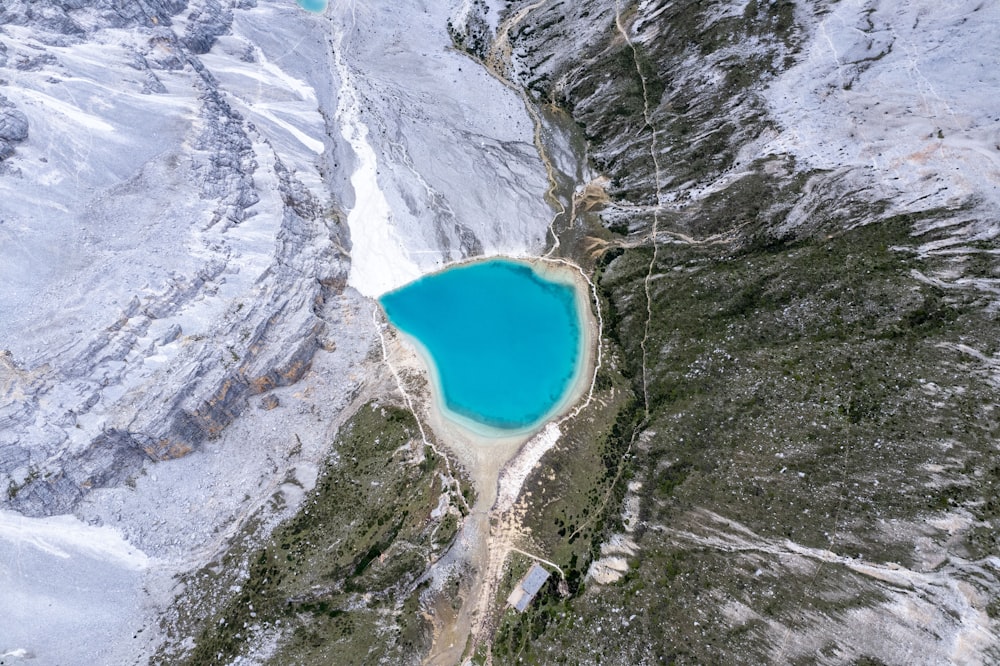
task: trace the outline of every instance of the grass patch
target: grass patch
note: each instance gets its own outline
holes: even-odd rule
[[[366,664],[381,660],[402,663],[411,661],[429,647],[429,628],[419,612],[419,576],[453,539],[458,530],[457,491],[443,486],[444,462],[425,450],[412,413],[400,408],[370,404],[361,408],[342,428],[331,455],[296,515],[280,525],[262,547],[230,550],[222,561],[205,568],[190,580],[189,601],[205,610],[192,650],[183,657],[164,654],[153,663],[226,664],[269,636],[277,637],[278,650],[269,663],[317,663]],[[455,510],[435,518],[431,515],[442,493],[449,493]],[[212,608],[197,598],[221,600]]]
[[[726,663],[742,659],[766,660],[775,639],[768,621],[797,630],[884,602],[881,587],[844,567],[803,562],[796,570],[783,569],[764,553],[729,553],[670,536],[673,528],[698,534],[709,528],[698,512],[707,510],[739,523],[765,544],[791,542],[874,561],[914,566],[914,543],[886,525],[926,524],[926,518],[961,508],[993,526],[971,530],[962,541],[940,537],[957,556],[977,559],[1000,553],[996,533],[1000,473],[993,461],[992,388],[970,359],[944,345],[957,340],[991,354],[1000,348],[1000,338],[983,296],[974,291],[944,290],[912,279],[912,270],[931,274],[948,266],[949,259],[917,259],[911,234],[916,218],[900,217],[864,227],[797,238],[755,234],[728,248],[674,244],[660,246],[652,273],[653,317],[646,345],[651,417],[629,464],[641,485],[642,522],[633,535],[640,547],[627,576],[612,586],[578,585],[576,594],[507,620],[499,637],[504,647],[500,663],[550,663],[555,654],[565,663]],[[605,472],[597,456],[613,431],[609,416],[587,444],[545,458],[555,476],[546,493],[533,492],[532,536],[569,566],[595,556],[567,537],[593,507],[594,491]],[[618,373],[605,379],[604,388],[638,397],[645,319],[644,281],[651,257],[651,248],[620,249],[598,264],[597,274],[604,299],[608,355]],[[604,535],[622,529],[613,522],[621,502],[602,514]],[[573,479],[576,489],[558,487],[562,478]],[[836,641],[822,648],[834,655]]]

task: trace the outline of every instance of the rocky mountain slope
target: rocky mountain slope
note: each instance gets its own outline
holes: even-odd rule
[[[0,7],[0,486],[0,659],[77,663],[348,663],[595,663],[989,663],[999,659],[996,456],[998,123],[990,95],[999,85],[989,57],[998,10],[988,3],[875,0],[623,2],[334,3],[324,14],[309,14],[290,2],[257,0],[13,0]],[[468,517],[474,491],[398,390],[423,381],[383,362],[390,356],[373,297],[447,263],[483,254],[548,255],[580,265],[593,281],[602,323],[601,365],[587,406],[559,426],[527,481],[487,515]],[[508,590],[533,557],[559,567],[549,588],[523,616],[502,609]]]
[[[341,15],[316,16],[285,2],[11,2],[0,8],[0,151],[0,233],[4,249],[0,303],[0,484],[11,553],[46,542],[48,516],[72,512],[86,526],[112,526],[147,558],[126,583],[115,562],[74,555],[65,566],[95,583],[83,590],[38,588],[21,568],[6,568],[1,615],[0,653],[34,654],[41,664],[85,659],[121,663],[144,652],[132,634],[155,643],[155,616],[174,599],[172,574],[205,564],[261,510],[265,535],[282,511],[264,510],[277,495],[291,513],[313,482],[337,429],[364,397],[382,391],[382,370],[367,359],[378,339],[370,297],[386,287],[379,270],[398,265],[397,285],[444,262],[483,252],[523,253],[540,251],[550,216],[541,197],[545,179],[525,121],[507,119],[518,98],[455,53],[440,55],[448,40],[445,15],[426,15],[424,29],[404,33],[429,55],[424,83],[386,62],[382,77],[370,68],[372,51],[391,40],[391,12],[343,7]],[[81,651],[79,637],[93,633],[73,609],[93,607],[108,639]],[[44,627],[28,620],[52,594],[64,595],[66,611]],[[473,99],[494,98],[495,118],[474,112]],[[371,215],[371,202],[379,197],[393,206],[383,220]],[[443,92],[453,101],[449,113],[429,114]],[[394,254],[385,237],[404,238],[406,245]],[[51,566],[42,553],[33,554],[41,570]]]
[[[493,661],[600,663],[992,663],[998,654],[995,454],[996,350],[997,125],[982,93],[997,82],[968,44],[983,41],[994,11],[981,3],[748,3],[536,3],[509,27],[514,69],[539,102],[555,104],[572,116],[587,140],[591,161],[609,178],[600,221],[613,233],[598,241],[597,273],[609,314],[609,355],[632,382],[637,407],[628,407],[603,441],[608,471],[578,464],[578,457],[594,444],[584,439],[543,461],[522,509],[533,542],[582,583],[565,599],[554,595],[528,616],[504,615],[492,647]]]

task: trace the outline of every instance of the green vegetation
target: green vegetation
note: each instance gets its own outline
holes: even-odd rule
[[[884,601],[882,589],[846,568],[803,560],[795,570],[777,570],[766,554],[738,556],[672,534],[674,529],[704,537],[733,529],[710,518],[714,513],[742,526],[758,549],[790,542],[869,561],[916,566],[914,543],[889,526],[921,524],[928,516],[960,509],[991,526],[970,530],[962,540],[940,543],[961,558],[998,556],[1000,470],[992,460],[997,433],[988,377],[949,343],[958,340],[988,355],[1000,351],[1000,335],[983,295],[973,290],[946,290],[913,280],[913,270],[929,274],[951,267],[950,259],[918,258],[912,233],[917,217],[900,217],[848,231],[819,231],[807,237],[782,239],[754,231],[741,246],[661,245],[652,272],[653,315],[646,347],[650,420],[625,419],[640,431],[623,475],[641,481],[642,521],[631,537],[640,545],[627,576],[607,587],[578,585],[571,597],[545,596],[524,616],[507,615],[496,638],[499,663],[637,663],[643,659],[673,663],[725,663],[743,654],[766,660],[775,640],[769,622],[795,628]],[[580,458],[578,465],[560,468],[589,449],[571,446],[555,454],[535,479],[551,490],[533,495],[532,536],[572,570],[585,570],[603,539],[621,530],[619,498],[595,522],[585,550],[572,541],[574,529],[593,513],[605,466]],[[607,303],[605,318],[615,378],[603,380],[607,391],[641,397],[642,342],[646,324],[643,286],[652,250],[647,247],[610,252],[598,274]],[[605,425],[590,445],[597,456],[613,439]],[[628,413],[628,400],[621,396],[618,413]],[[862,655],[857,663],[879,663]]]
[[[420,577],[428,566],[452,541],[458,529],[458,496],[453,484],[443,488],[444,463],[422,444],[412,413],[395,407],[368,404],[343,427],[330,458],[296,515],[278,527],[263,547],[235,548],[187,581],[191,592],[178,604],[189,605],[186,621],[199,628],[194,648],[182,661],[190,665],[226,663],[269,636],[278,640],[272,663],[335,663],[340,664],[409,663],[429,647],[429,628],[419,611]],[[452,510],[442,516],[432,515],[442,493],[449,493]],[[179,655],[160,655],[159,663],[177,663]],[[214,599],[227,599],[214,608]]]
[[[910,621],[891,612],[903,595],[934,617],[924,632],[944,637],[970,622],[965,607],[862,572],[864,566],[895,572],[897,565],[977,590],[976,610],[996,620],[995,575],[984,560],[1000,555],[1000,469],[995,459],[997,393],[994,373],[1000,342],[993,285],[999,273],[995,240],[961,241],[972,232],[947,223],[969,211],[935,210],[892,218],[883,194],[860,188],[854,175],[805,171],[790,155],[741,162],[741,150],[769,129],[770,119],[758,93],[771,77],[790,66],[800,44],[795,2],[747,2],[741,15],[730,15],[721,4],[691,0],[635,9],[635,4],[558,3],[537,8],[519,28],[517,55],[534,94],[567,110],[588,142],[586,156],[610,180],[608,213],[595,237],[613,243],[594,268],[605,322],[604,358],[593,406],[575,420],[527,484],[529,545],[567,571],[567,587],[542,593],[525,614],[503,614],[493,645],[494,664],[671,663],[883,663],[883,639],[857,620],[869,612],[900,628]],[[612,538],[625,536],[637,544],[626,575],[614,584],[600,586],[584,575]],[[546,29],[558,14],[595,27],[583,45],[569,29]],[[885,55],[890,44],[845,68],[855,74]],[[625,498],[640,511],[638,523],[626,525],[622,515]],[[917,251],[935,241],[949,245],[949,255]],[[648,238],[655,218],[660,235],[655,253]],[[799,12],[828,10],[822,3]],[[630,31],[625,40],[615,18]]]
[[[692,469],[681,497],[713,498],[716,509],[762,533],[773,530],[772,511],[781,507],[781,516],[805,515],[823,505],[830,515],[848,501],[856,533],[875,518],[912,517],[912,500],[922,495],[920,468],[940,443],[960,436],[970,447],[966,454],[980,464],[993,428],[982,419],[981,380],[955,371],[962,358],[939,347],[959,333],[975,348],[997,349],[993,327],[976,293],[949,292],[913,281],[909,271],[924,267],[906,249],[913,220],[900,218],[847,232],[772,245],[751,245],[728,256],[715,257],[711,250],[674,245],[661,247],[653,288],[653,320],[648,344],[650,410],[656,415],[649,427],[657,432],[648,452],[649,478],[655,478],[663,460]],[[633,291],[622,288],[645,273],[648,250],[631,260],[623,256],[606,283],[621,303]],[[829,520],[790,520],[778,535],[818,546],[826,545]],[[638,366],[641,317],[631,316],[620,331],[632,367]],[[972,388],[938,407],[924,388],[929,384]],[[859,483],[858,490],[842,487],[844,477]],[[757,479],[740,470],[755,469]],[[911,490],[900,499],[900,486]]]

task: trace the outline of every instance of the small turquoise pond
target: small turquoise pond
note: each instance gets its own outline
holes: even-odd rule
[[[297,0],[298,5],[305,10],[317,13],[321,13],[325,11],[328,4],[327,0]]]
[[[581,322],[574,286],[546,279],[527,264],[509,260],[491,260],[459,266],[425,277],[381,297],[381,303],[391,323],[420,344],[432,363],[438,388],[448,410],[477,423],[505,430],[519,430],[536,424],[552,412],[567,393],[582,356]]]

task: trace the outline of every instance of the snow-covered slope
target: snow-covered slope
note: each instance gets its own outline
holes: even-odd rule
[[[766,88],[766,99],[781,131],[765,150],[794,153],[808,167],[822,169],[857,169],[876,183],[877,191],[900,211],[955,206],[982,200],[994,209],[1000,205],[1000,118],[994,96],[1000,85],[1000,73],[983,54],[997,52],[996,24],[1000,19],[1000,5],[973,0],[953,2],[865,2],[855,0],[833,4],[811,27],[812,34],[798,63]]]
[[[325,51],[307,16],[288,7],[261,7],[248,11],[247,26],[284,22],[298,39],[292,52],[278,30],[253,42],[233,36],[214,45],[215,54],[201,54],[210,65],[220,61],[218,79],[187,42],[228,30],[227,24],[202,34],[191,17],[164,27],[165,18],[121,26],[91,17],[86,8],[68,12],[86,27],[52,35],[37,25],[6,24],[8,98],[29,119],[29,135],[3,164],[2,211],[5,252],[0,345],[6,352],[3,380],[8,397],[0,467],[15,506],[34,514],[69,509],[90,488],[119,483],[137,471],[142,459],[178,457],[223,429],[242,409],[249,396],[301,378],[338,308],[322,304],[341,290],[347,272],[346,235],[320,171],[328,142],[319,97],[330,103],[332,82],[318,67],[310,85],[308,64]],[[232,10],[208,2],[200,17],[213,10],[222,22],[232,19]],[[270,58],[290,55],[287,73],[270,64]]]
[[[133,649],[145,627],[143,576],[155,563],[127,542],[113,528],[88,526],[72,517],[26,518],[12,512],[0,511],[0,579],[5,593],[0,597],[0,617],[4,618],[0,632],[0,660],[4,663],[78,664],[87,663],[132,663]],[[87,640],[86,636],[101,636],[103,640]]]
[[[545,173],[532,140],[533,127],[519,96],[453,47],[446,29],[450,8],[444,3],[426,2],[403,11],[391,4],[334,4],[330,11],[334,35],[332,66],[342,82],[336,118],[345,139],[350,142],[356,155],[352,173],[355,200],[348,217],[352,240],[351,284],[372,297],[404,284],[421,273],[471,255],[539,253],[543,249],[552,212],[544,202]]]
[[[662,2],[333,2],[324,14],[305,13],[291,0],[2,0],[0,15],[0,590],[0,659],[35,657],[39,663],[142,661],[160,643],[158,616],[174,597],[174,574],[196,568],[227,547],[254,514],[264,530],[292,510],[311,487],[338,426],[365,397],[385,395],[373,298],[447,264],[477,255],[540,255],[557,235],[549,198],[566,199],[562,223],[576,224],[559,249],[587,263],[605,247],[640,256],[644,278],[610,288],[625,291],[614,321],[632,323],[647,315],[641,346],[643,384],[654,306],[646,301],[671,274],[653,272],[659,243],[728,248],[875,223],[904,212],[956,232],[915,254],[994,241],[1000,199],[1000,117],[994,108],[997,5],[977,0],[905,2],[901,0]],[[993,276],[964,279],[959,259],[951,270],[918,278],[935,287],[997,293]],[[973,349],[986,372],[995,373],[995,358]],[[28,623],[45,612],[53,618],[48,628]],[[454,47],[452,34],[477,57]],[[868,621],[859,614],[844,632]]]
[[[73,5],[47,24],[13,10],[3,32],[10,108],[29,119],[29,133],[2,165],[3,282],[0,328],[8,396],[6,440],[0,471],[18,490],[15,505],[38,514],[71,507],[81,488],[103,484],[95,467],[75,476],[60,462],[65,478],[40,484],[48,458],[85,455],[95,441],[121,440],[132,462],[114,472],[117,483],[136,470],[139,459],[181,456],[226,427],[250,395],[300,378],[317,347],[329,346],[331,299],[348,282],[368,296],[378,295],[444,263],[479,254],[540,252],[551,214],[543,200],[545,173],[531,143],[532,128],[518,96],[449,47],[442,9],[402,13],[390,8],[345,6],[321,18],[284,3],[227,6],[208,2],[176,15],[111,22],[93,7]],[[43,485],[52,496],[31,500]]]
[[[67,602],[107,612],[102,633],[118,663],[117,642],[139,646],[131,638],[169,598],[168,575],[205,561],[273,492],[287,490],[290,507],[301,495],[287,479],[308,479],[346,410],[374,379],[364,361],[375,340],[371,297],[444,265],[477,254],[541,252],[552,213],[543,199],[545,173],[531,140],[533,128],[519,97],[449,46],[447,8],[435,3],[407,8],[339,3],[324,15],[307,14],[290,1],[176,0],[129,4],[100,0],[35,3],[16,0],[0,8],[0,329],[0,499],[5,506],[31,517],[74,512],[92,525],[109,525],[160,564],[120,577],[112,564],[64,549],[59,555],[93,581],[116,576],[139,611],[115,610],[117,591],[103,590],[66,596]],[[33,570],[50,566],[20,546],[25,529],[0,532],[2,547],[26,553],[0,565],[5,585],[32,609],[69,579],[36,589]],[[60,640],[46,647],[42,634],[15,633],[6,619],[0,623],[0,652],[23,649],[49,664],[70,653]],[[71,642],[91,633],[91,625],[66,615],[58,633]]]

